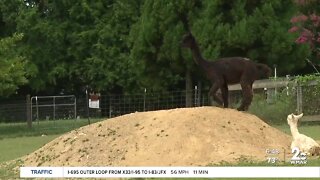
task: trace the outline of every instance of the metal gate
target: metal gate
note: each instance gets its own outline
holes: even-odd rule
[[[73,95],[64,95],[60,96],[35,96],[31,97],[31,119],[34,120],[42,120],[46,119],[46,120],[67,119],[74,119],[77,117],[76,102],[76,97]]]

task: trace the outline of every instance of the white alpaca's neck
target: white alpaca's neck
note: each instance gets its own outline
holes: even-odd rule
[[[290,129],[293,139],[296,139],[300,134],[297,128],[297,125],[295,125],[291,124],[290,127]]]

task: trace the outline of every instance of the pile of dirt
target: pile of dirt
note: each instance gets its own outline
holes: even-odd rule
[[[270,126],[257,117],[248,113],[239,112],[232,109],[223,109],[215,107],[200,107],[198,108],[187,108],[147,112],[138,112],[110,119],[77,129],[59,137],[52,141],[33,153],[23,158],[25,166],[201,166],[223,162],[234,162],[243,157],[252,158],[252,160],[266,160],[266,149],[275,149],[290,152],[290,147],[291,137]]]

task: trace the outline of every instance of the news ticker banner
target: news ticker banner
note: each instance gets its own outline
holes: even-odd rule
[[[147,178],[158,177],[164,178],[168,177],[181,178],[189,177],[204,178],[233,178],[237,177],[241,178],[260,177],[270,178],[274,177],[293,178],[316,178],[320,177],[320,167],[20,167],[20,177],[23,178]]]

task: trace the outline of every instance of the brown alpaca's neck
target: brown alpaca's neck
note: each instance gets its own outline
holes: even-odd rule
[[[196,64],[198,64],[201,68],[206,69],[208,66],[209,62],[205,60],[202,56],[199,48],[196,42],[194,40],[194,42],[191,48],[192,53],[193,57],[194,60]]]
[[[293,139],[297,139],[295,138],[300,134],[297,128],[297,125],[290,125],[290,129]]]

